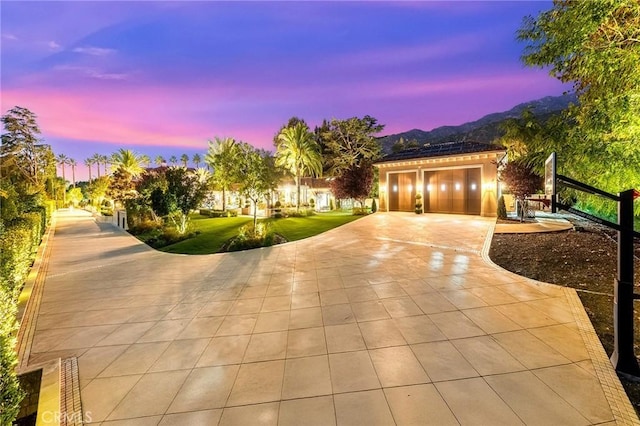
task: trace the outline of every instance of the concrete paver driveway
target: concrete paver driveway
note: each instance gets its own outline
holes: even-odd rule
[[[474,217],[378,213],[310,239],[271,248],[223,255],[191,256],[164,254],[148,248],[127,234],[105,224],[98,224],[84,212],[59,213],[33,338],[29,346],[29,365],[56,358],[77,357],[83,409],[95,423],[149,425],[246,425],[269,424],[293,425],[456,424],[488,425],[505,424],[575,425],[638,422],[573,290],[533,282],[494,267],[481,254],[493,220]]]

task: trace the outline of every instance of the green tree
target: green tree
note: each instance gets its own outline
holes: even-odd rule
[[[301,178],[308,174],[315,176],[321,175],[322,171],[322,158],[319,146],[315,140],[313,135],[305,124],[300,122],[292,127],[288,127],[282,130],[278,137],[278,143],[276,153],[276,165],[283,168],[291,173],[295,179],[297,191],[296,207],[299,212],[300,206],[300,186]]]
[[[151,158],[147,155],[145,154],[143,154],[140,156],[142,165],[146,168],[150,167],[151,163]]]
[[[529,66],[549,68],[550,74],[563,82],[572,83],[579,102],[564,113],[563,119],[570,123],[563,138],[540,138],[525,142],[528,152],[558,151],[564,146],[572,146],[559,155],[559,166],[564,173],[610,192],[618,192],[627,188],[640,186],[640,114],[640,3],[636,0],[604,0],[578,2],[556,1],[551,9],[535,17],[526,17],[517,37],[526,44],[522,61]],[[610,204],[595,206],[608,213],[616,213]],[[636,212],[640,215],[640,205],[636,205]],[[587,197],[586,202],[595,200]]]
[[[378,124],[376,119],[367,115],[361,119],[356,117],[343,120],[334,119],[329,122],[324,122],[322,127],[316,130],[325,160],[325,168],[332,176],[338,176],[341,172],[354,166],[358,167],[362,164],[371,163],[381,157],[381,148],[375,136],[384,129],[384,125]]]
[[[180,158],[180,160],[183,166],[186,168],[188,167],[189,156],[186,154],[182,154]]]
[[[202,161],[201,156],[197,153],[193,155],[192,160],[192,161],[196,167],[197,168],[199,168],[199,166]]]
[[[127,172],[133,179],[139,176],[145,171],[142,165],[144,160],[141,155],[138,154],[131,150],[121,148],[111,156],[111,161],[114,171],[118,171],[119,170]]]
[[[75,170],[77,166],[77,163],[75,159],[71,158],[69,158],[68,163],[72,170],[72,184],[74,188],[76,187]]]
[[[87,187],[87,194],[92,204],[96,207],[100,207],[107,195],[107,191],[109,188],[109,184],[111,180],[108,176],[100,176],[91,181]]]
[[[110,159],[110,157],[106,155],[102,154],[99,156],[98,162],[103,164],[103,166],[104,174],[107,175],[107,167],[109,163]]]
[[[97,177],[100,178],[101,176],[100,169],[101,159],[101,155],[97,153],[95,153],[91,158],[92,164],[94,164],[96,165],[96,169]]]
[[[45,179],[42,172],[42,162],[40,156],[42,145],[39,138],[40,130],[36,121],[37,117],[35,114],[26,108],[16,106],[2,116],[5,132],[1,136],[2,143],[0,151],[0,155],[5,163],[11,162],[16,166],[16,170],[21,174],[23,179],[27,179],[32,185],[37,186],[42,183]]]
[[[158,167],[160,167],[164,165],[166,165],[166,161],[163,156],[159,155],[155,157],[154,162]]]
[[[128,172],[125,168],[117,168],[112,174],[109,179],[109,184],[106,192],[106,196],[114,201],[117,206],[126,206],[127,202],[137,197],[137,192],[136,192],[132,174]]]
[[[275,162],[268,152],[254,149],[254,147],[246,143],[241,142],[238,146],[238,150],[240,154],[238,157],[238,170],[242,178],[239,189],[241,194],[252,201],[253,205],[253,228],[255,233],[257,222],[257,205],[265,196],[277,186],[277,172],[275,169]]]
[[[169,201],[170,217],[173,221],[179,234],[185,234],[188,224],[189,213],[198,207],[206,195],[207,187],[206,183],[201,183],[195,173],[192,172],[183,167],[173,167],[166,170],[165,174],[167,185],[165,196]]]
[[[216,137],[215,142],[209,141],[209,148],[204,160],[213,170],[213,178],[216,185],[222,192],[222,204],[223,210],[226,210],[226,192],[230,189],[233,184],[238,182],[238,160],[239,152],[238,143],[232,138],[227,138],[221,139]]]
[[[169,162],[174,166],[176,166],[178,162],[178,158],[174,155],[173,155],[169,158]]]
[[[65,171],[66,167],[69,163],[69,157],[63,154],[59,154],[56,158],[58,165],[60,165],[62,174],[62,178],[66,181],[66,176]]]
[[[92,158],[88,158],[84,160],[84,163],[87,168],[88,168],[89,180],[90,183],[92,179],[92,167],[91,167],[94,163]]]
[[[84,197],[83,196],[81,189],[77,187],[75,187],[68,190],[67,195],[67,199],[72,206],[77,207]]]

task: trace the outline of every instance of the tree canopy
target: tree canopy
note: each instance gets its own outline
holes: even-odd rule
[[[209,148],[204,160],[213,170],[213,178],[217,185],[223,191],[223,210],[226,210],[226,191],[230,189],[232,184],[236,183],[238,174],[238,160],[239,152],[238,143],[232,138],[215,138],[215,141],[209,141]]]
[[[314,137],[307,126],[304,122],[299,122],[290,127],[283,128],[277,138],[276,165],[283,168],[294,176],[297,190],[296,208],[299,210],[300,204],[300,184],[301,178],[307,175],[318,176],[322,175],[322,168],[323,164],[319,146]]]
[[[578,96],[578,105],[572,106],[559,117],[543,124],[525,116],[520,122],[512,122],[511,132],[506,136],[513,144],[515,137],[529,136],[520,147],[527,161],[540,167],[542,159],[552,151],[558,151],[558,165],[561,172],[613,193],[640,186],[640,84],[640,3],[636,0],[569,1],[557,0],[551,9],[535,17],[526,17],[517,37],[526,44],[522,59],[526,65],[549,68],[550,74],[563,82],[571,83]],[[580,195],[581,199],[595,209],[606,213],[615,214],[615,207],[597,198]],[[640,205],[636,205],[636,214],[640,214]]]

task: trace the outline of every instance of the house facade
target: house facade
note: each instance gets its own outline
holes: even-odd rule
[[[498,165],[505,157],[506,151],[505,147],[474,142],[465,141],[426,145],[417,148],[405,150],[385,156],[375,164],[379,171],[380,211],[403,211],[412,212],[415,208],[417,193],[422,196],[421,202],[425,213],[443,213],[497,216],[497,199],[499,195],[499,185],[497,177]]]

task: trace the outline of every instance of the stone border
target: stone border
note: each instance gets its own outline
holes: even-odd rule
[[[579,298],[575,289],[555,285],[523,277],[530,283],[545,286],[550,286],[562,289],[570,307],[584,344],[613,415],[616,423],[626,425],[640,425],[640,420],[625,391],[605,351]],[[497,269],[519,277],[522,277],[495,264],[489,257],[489,252],[496,225],[495,221],[489,228],[482,250],[482,257],[485,262]]]
[[[17,336],[18,372],[27,368],[38,314],[48,268],[49,259],[52,248],[52,243],[48,240],[52,239],[55,232],[56,222],[56,213],[54,212],[47,230],[43,236],[42,241],[38,249],[34,263],[19,297],[18,306],[18,316],[20,319],[20,324]]]

